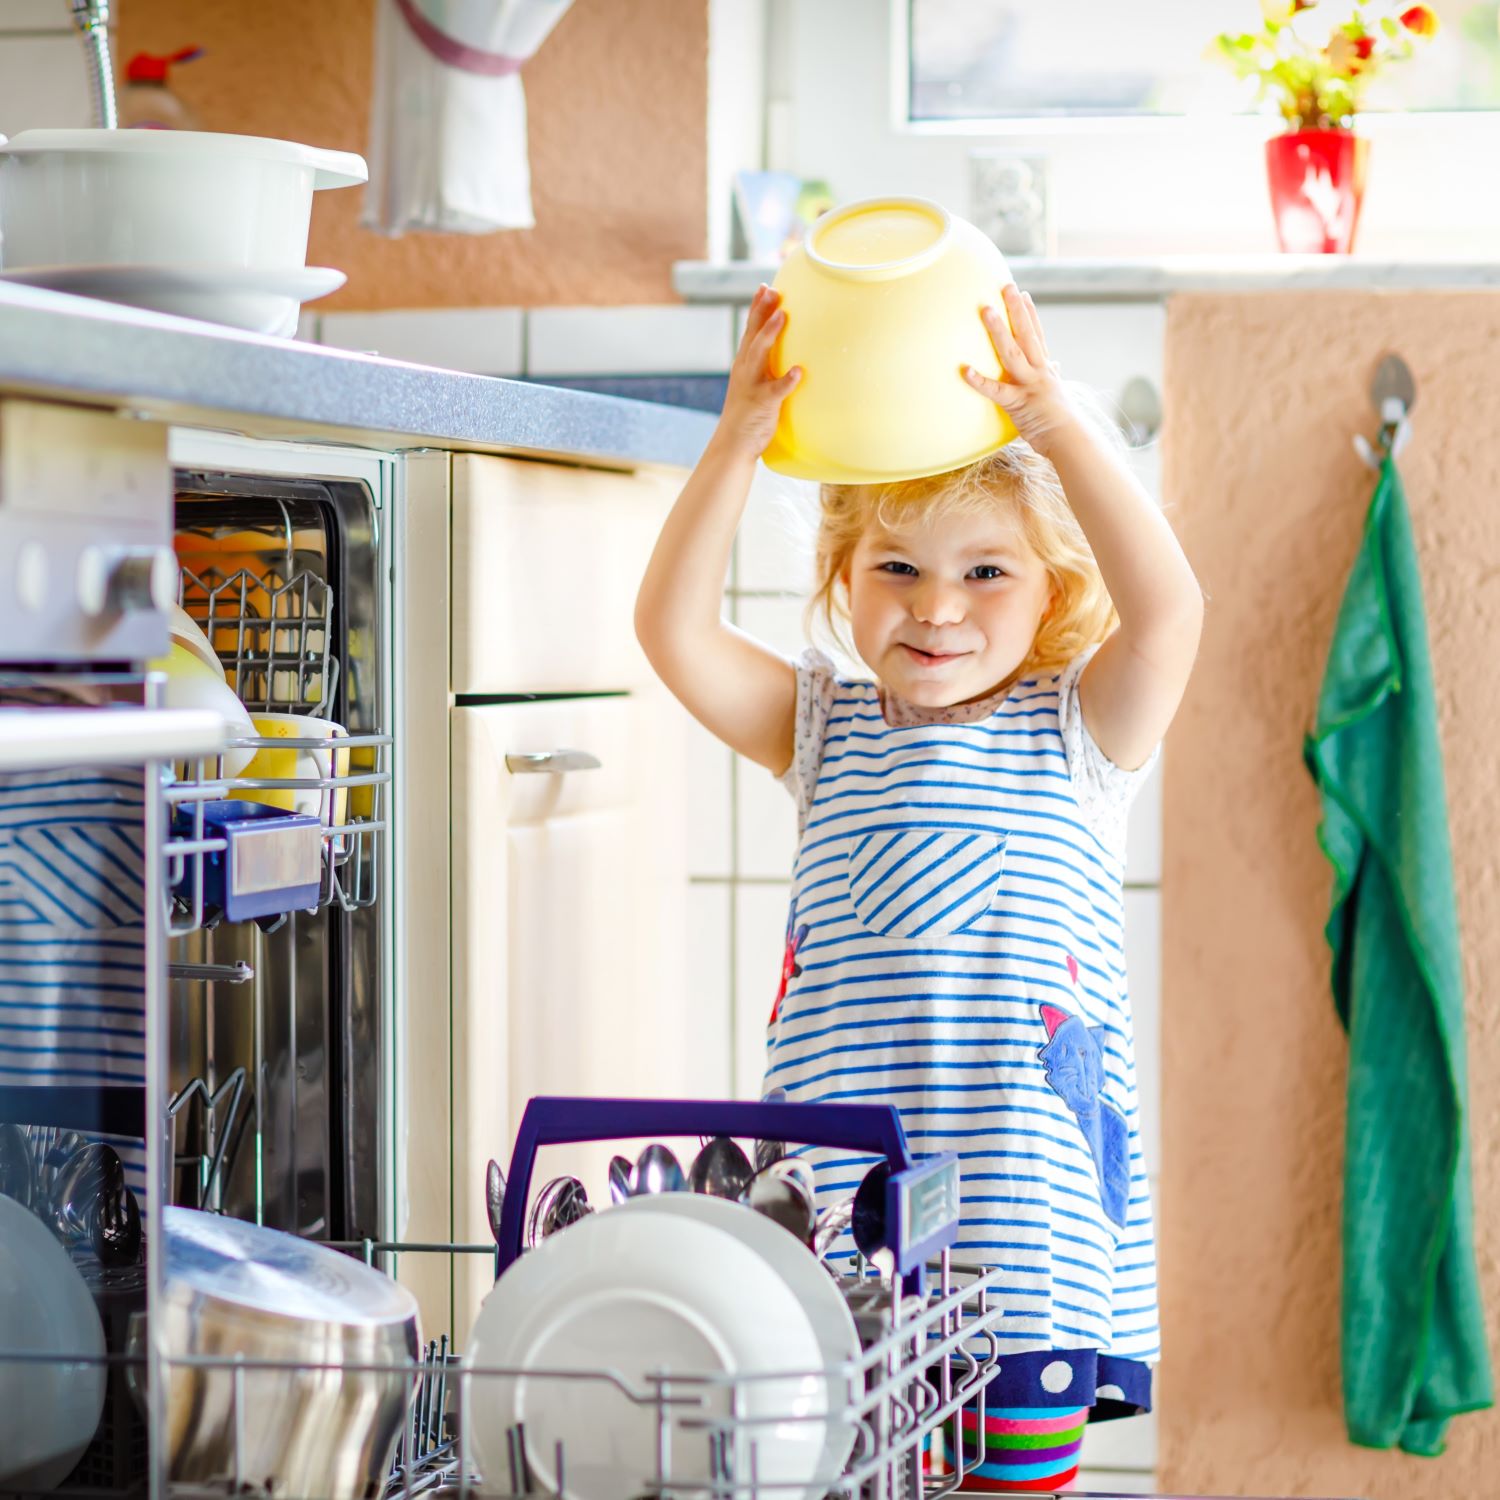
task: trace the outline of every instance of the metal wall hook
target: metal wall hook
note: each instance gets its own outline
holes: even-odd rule
[[[1356,452],[1367,466],[1378,471],[1387,457],[1398,458],[1410,439],[1410,414],[1416,402],[1416,385],[1409,367],[1399,355],[1392,353],[1382,359],[1370,387],[1370,397],[1380,423],[1380,429],[1375,445],[1361,434],[1355,434],[1353,441]]]

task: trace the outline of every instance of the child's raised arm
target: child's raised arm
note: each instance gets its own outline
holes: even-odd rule
[[[1046,345],[1031,296],[1008,284],[1004,290],[1005,313],[986,308],[983,316],[1003,368],[998,383],[967,367],[967,381],[1007,411],[1022,437],[1054,465],[1068,501],[1088,539],[1120,619],[1119,629],[1102,644],[1079,681],[1080,702],[1087,727],[1101,750],[1118,765],[1129,769],[1141,765],[1167,730],[1178,707],[1196,655],[1203,617],[1202,590],[1165,517],[1125,464],[1070,401]]]
[[[794,751],[795,673],[792,664],[721,618],[722,595],[731,549],[757,463],[774,434],[782,403],[800,379],[800,368],[772,379],[768,360],[786,319],[776,292],[763,285],[752,302],[718,427],[665,522],[640,587],[635,612],[635,632],[651,664],[668,688],[703,725],[734,749],[779,774],[790,764]]]

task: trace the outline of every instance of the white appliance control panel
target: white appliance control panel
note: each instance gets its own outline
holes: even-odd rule
[[[0,663],[139,662],[167,652],[168,611],[176,596],[177,567],[171,545],[173,495],[167,426],[59,404],[16,400],[0,403]]]

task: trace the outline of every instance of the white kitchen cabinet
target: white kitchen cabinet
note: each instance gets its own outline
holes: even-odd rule
[[[664,693],[647,689],[635,694],[455,708],[453,715],[453,1029],[454,1169],[458,1239],[475,1241],[488,1234],[481,1189],[488,1156],[507,1162],[527,1099],[539,1094],[677,1096],[692,1092],[701,1072],[688,1005],[682,714]],[[545,1175],[566,1171],[581,1178],[595,1202],[604,1200],[611,1143],[560,1148],[550,1156]],[[524,756],[571,751],[575,770],[525,770]],[[472,1306],[488,1287],[489,1267],[473,1266]]]
[[[405,1193],[396,1229],[403,1240],[484,1245],[491,1239],[484,1206],[485,1165],[492,1155],[507,1167],[524,1103],[536,1093],[666,1095],[723,1094],[724,1020],[688,1014],[686,715],[655,679],[633,636],[636,583],[683,475],[597,469],[461,453],[444,458],[405,522],[401,559],[408,590],[400,602],[409,649],[432,670],[412,673],[405,718],[409,761],[401,767],[406,843],[438,856],[415,864],[406,898],[404,1048],[395,1147],[404,1164]],[[401,1275],[420,1292],[425,1324],[465,1334],[493,1275],[492,1258],[474,1253],[435,1267],[405,1256]],[[556,1147],[539,1167],[540,1178],[575,1170],[595,1199],[604,1197],[608,1145],[592,1151]],[[593,755],[598,768],[516,772],[506,757],[565,749]]]
[[[636,591],[665,515],[684,478],[679,473],[638,470],[626,473],[468,454],[453,459],[452,684],[457,695],[614,691],[655,680],[634,637],[633,616]]]

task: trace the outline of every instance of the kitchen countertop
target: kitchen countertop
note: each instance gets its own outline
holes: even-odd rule
[[[0,283],[0,394],[35,394],[131,410],[181,426],[233,431],[260,438],[335,441],[387,451],[416,447],[531,454],[617,467],[650,464],[691,467],[713,431],[714,417],[701,412],[505,379],[449,371],[226,328],[43,290]]]
[[[1158,301],[1177,292],[1337,290],[1415,290],[1500,288],[1500,261],[1402,261],[1335,255],[1268,255],[1190,256],[1112,260],[1013,257],[1008,263],[1018,284],[1036,296],[1055,301]],[[748,302],[761,282],[772,282],[778,268],[775,264],[683,261],[673,266],[673,288],[689,302]]]

